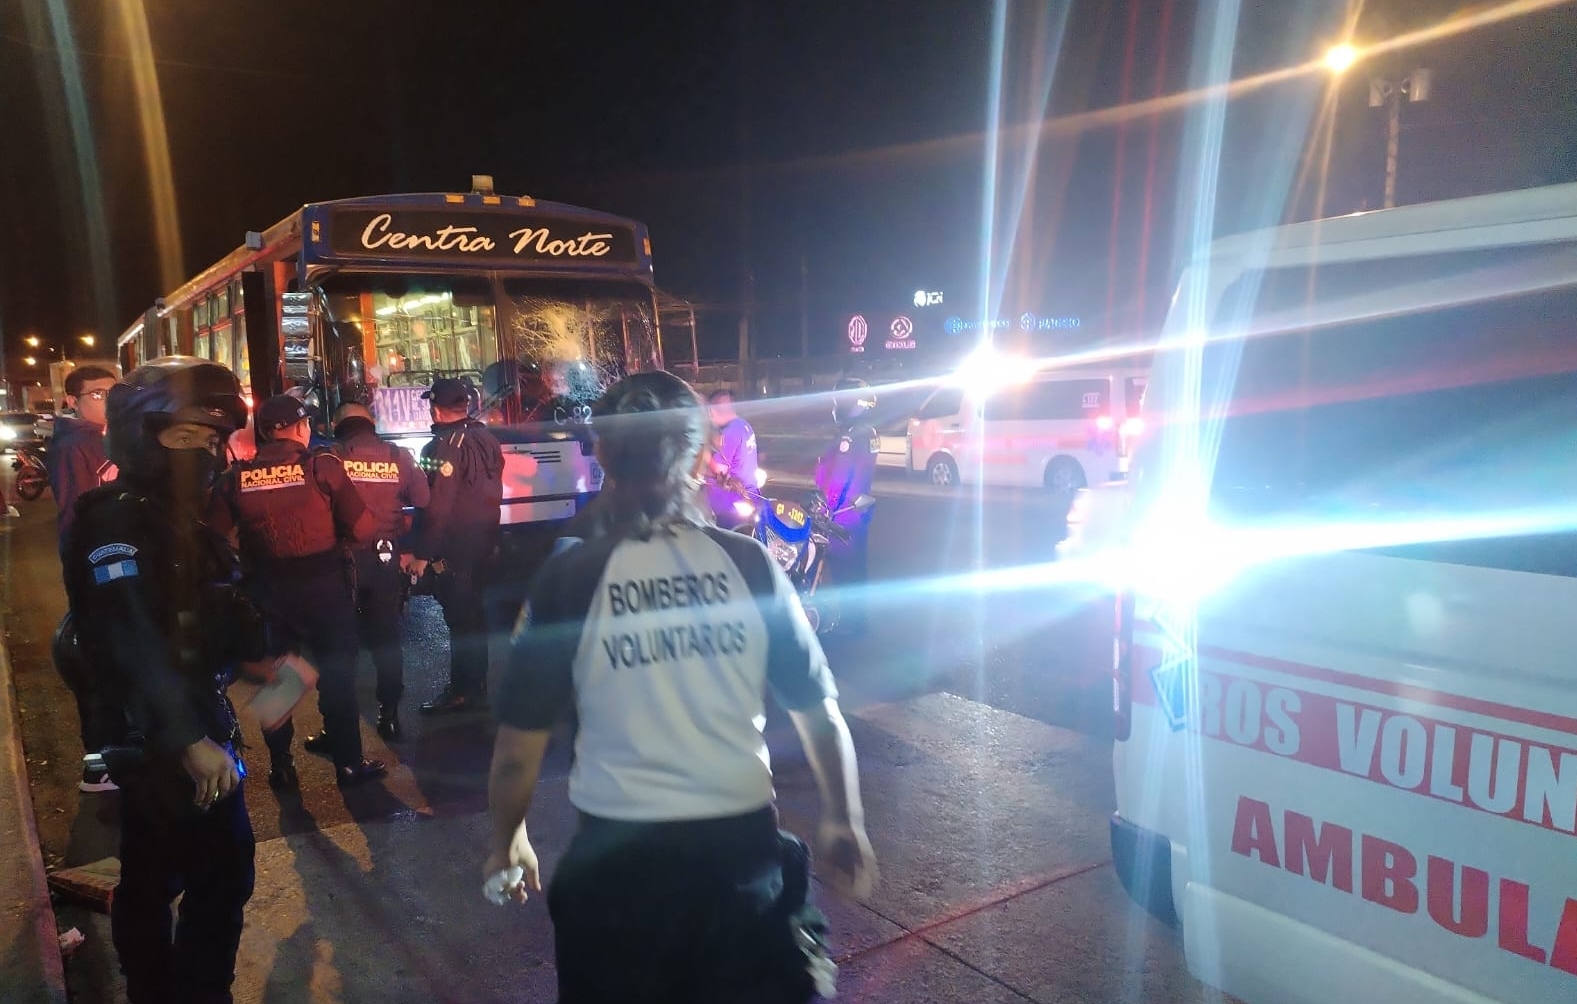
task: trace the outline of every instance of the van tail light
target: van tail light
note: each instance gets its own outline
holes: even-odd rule
[[[1133,639],[1134,597],[1131,590],[1123,590],[1116,595],[1114,604],[1113,685],[1114,737],[1115,741],[1128,741],[1131,731],[1132,709],[1132,645]]]
[[[1096,428],[1102,431],[1109,431],[1113,429],[1114,425],[1114,419],[1109,415],[1102,414],[1096,418]]]

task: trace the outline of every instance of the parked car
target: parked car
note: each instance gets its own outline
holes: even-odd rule
[[[38,416],[31,412],[22,411],[0,412],[0,452],[11,452],[21,446],[37,444],[41,440],[36,428]]]

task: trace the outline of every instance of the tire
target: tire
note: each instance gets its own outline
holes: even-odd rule
[[[1070,497],[1077,491],[1087,486],[1085,474],[1080,464],[1069,457],[1057,457],[1050,462],[1044,476],[1044,485],[1047,490],[1057,495]]]
[[[808,604],[803,607],[808,622],[813,633],[819,635],[823,628],[822,621],[819,608],[813,604]]]
[[[47,479],[44,475],[28,470],[18,475],[15,485],[15,489],[18,496],[25,501],[34,501],[40,498],[47,487]]]
[[[926,473],[928,482],[938,487],[949,488],[956,487],[959,483],[959,471],[955,462],[945,454],[936,454],[931,457],[927,464]]]

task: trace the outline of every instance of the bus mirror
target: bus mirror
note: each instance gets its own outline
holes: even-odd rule
[[[314,294],[310,292],[287,292],[282,294],[281,329],[285,370],[287,379],[303,379],[310,375],[313,356],[312,347],[317,310]]]

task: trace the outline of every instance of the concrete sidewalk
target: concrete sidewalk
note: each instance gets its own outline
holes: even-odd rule
[[[55,918],[48,889],[29,786],[9,658],[4,642],[0,639],[0,891],[0,958],[0,1000],[10,1004],[66,1004],[66,989]]]
[[[871,901],[857,904],[817,885],[816,898],[830,917],[839,969],[839,1002],[998,1004],[1010,1002],[1220,1001],[1189,978],[1172,934],[1127,904],[1108,861],[1105,822],[1110,803],[1107,743],[948,694],[932,694],[894,704],[869,705],[851,714],[866,792],[868,821],[884,877]],[[484,812],[413,808],[394,795],[370,790],[355,822],[332,822],[332,797],[315,792],[280,802],[280,836],[258,842],[256,886],[237,960],[236,1002],[363,1002],[476,1004],[555,999],[552,927],[541,896],[520,907],[493,907],[481,897],[480,864],[489,824]],[[819,814],[814,781],[789,734],[771,734],[782,824],[797,833],[813,835]],[[531,818],[533,839],[549,879],[573,832],[560,750],[539,790]],[[74,981],[81,1004],[115,1001],[113,978],[93,988]],[[108,919],[94,915],[85,927],[90,943],[107,944]],[[275,799],[265,786],[249,784],[247,796],[255,805]]]

